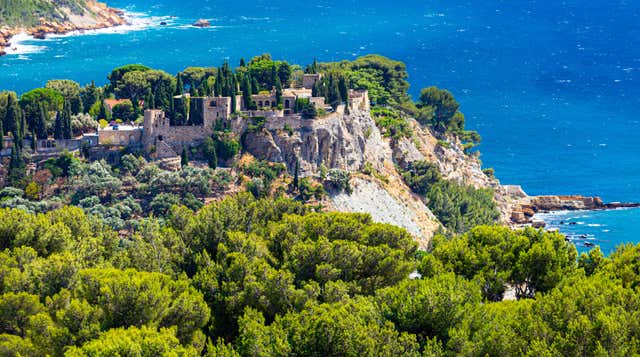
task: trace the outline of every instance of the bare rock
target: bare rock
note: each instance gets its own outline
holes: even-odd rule
[[[207,28],[211,26],[210,22],[208,20],[204,19],[200,19],[193,23],[193,26],[203,28]]]

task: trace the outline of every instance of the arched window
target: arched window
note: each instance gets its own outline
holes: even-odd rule
[[[270,106],[270,102],[269,101],[265,101],[264,107],[265,105],[265,107],[269,107]]]

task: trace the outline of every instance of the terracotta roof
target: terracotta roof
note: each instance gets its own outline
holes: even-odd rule
[[[105,105],[110,112],[116,105],[121,104],[127,101],[130,101],[130,99],[105,99],[104,102]],[[138,102],[140,107],[142,107],[144,105],[144,101],[140,100]]]

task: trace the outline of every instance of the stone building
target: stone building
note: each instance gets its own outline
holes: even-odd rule
[[[180,153],[183,147],[193,146],[201,142],[213,133],[216,124],[227,127],[231,118],[231,97],[199,97],[191,99],[191,121],[202,124],[196,125],[186,125],[172,126],[168,117],[160,110],[146,110],[144,114],[144,127],[142,141],[144,148],[156,158],[174,157]]]
[[[318,81],[322,78],[322,74],[304,74],[303,76],[302,83],[302,87],[308,89],[313,89],[314,85]]]
[[[108,126],[104,128],[99,128],[98,133],[98,143],[101,145],[112,146],[130,146],[139,145],[142,140],[143,128],[138,126],[128,125],[115,125],[111,126]]]

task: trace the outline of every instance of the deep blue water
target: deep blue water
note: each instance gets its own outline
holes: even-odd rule
[[[499,1],[467,1],[453,0],[388,2],[376,0],[362,1],[329,0],[312,2],[201,0],[168,1],[114,0],[109,4],[142,14],[135,22],[138,29],[114,34],[103,33],[23,43],[42,47],[26,53],[0,58],[0,88],[21,92],[43,84],[50,78],[69,78],[84,83],[94,79],[103,84],[110,69],[128,63],[142,63],[174,73],[190,65],[218,65],[227,57],[232,63],[265,52],[294,63],[309,64],[315,55],[322,61],[349,59],[369,53],[378,53],[407,62],[414,96],[423,86],[434,85],[450,89],[462,104],[470,128],[480,131],[484,139],[481,149],[485,166],[494,167],[502,183],[521,184],[529,194],[572,194],[599,195],[606,201],[640,201],[640,119],[637,114],[640,104],[640,3],[631,0]],[[638,240],[640,210],[606,213],[609,241],[616,242]],[[199,18],[211,19],[215,27],[200,30],[187,25]],[[605,219],[601,213],[586,213],[596,219]],[[156,26],[162,20],[169,21],[169,27]]]

